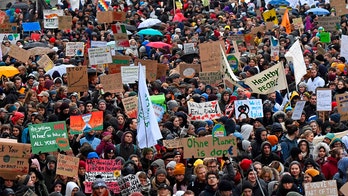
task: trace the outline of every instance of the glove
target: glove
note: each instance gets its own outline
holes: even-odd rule
[[[194,155],[192,155],[192,158],[187,160],[187,165],[188,167],[192,167],[195,161]]]

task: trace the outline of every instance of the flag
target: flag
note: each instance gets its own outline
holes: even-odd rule
[[[285,73],[282,63],[279,63],[265,70],[260,73],[253,76],[245,79],[244,81],[251,89],[253,93],[264,94],[268,94],[275,91],[285,89],[287,88],[287,85]]]
[[[278,57],[279,55],[279,43],[278,39],[273,36],[271,36],[271,57]]]
[[[306,74],[307,74],[307,69],[304,60],[302,50],[298,39],[291,47],[287,53],[286,52],[285,56],[288,62],[292,62],[296,85],[300,83],[301,82],[301,78]]]
[[[127,33],[125,25],[121,24],[114,24],[116,25],[112,25],[112,29],[113,33],[117,34],[122,33],[128,34]]]
[[[150,97],[146,83],[145,68],[138,62],[138,80],[139,84],[138,97],[138,111],[137,138],[138,144],[140,148],[151,147],[157,144],[157,140],[162,139],[162,137],[157,120]]]
[[[230,82],[234,83],[239,81],[240,80],[236,77],[229,64],[227,58],[223,49],[221,45],[220,44],[220,49],[222,54],[221,57],[222,55],[221,66],[221,71]]]
[[[289,18],[288,9],[286,9],[283,16],[281,24],[281,26],[285,27],[287,35],[288,34],[292,33],[291,32],[291,26]]]
[[[111,3],[111,1],[109,0],[98,0],[97,9],[99,11],[108,11],[109,7]]]

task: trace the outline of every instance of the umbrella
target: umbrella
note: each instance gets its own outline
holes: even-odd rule
[[[308,10],[305,12],[307,14],[312,13],[316,15],[326,15],[330,13],[328,10],[321,8],[312,8]]]
[[[40,42],[28,42],[30,43],[26,43],[23,47],[23,49],[28,49],[38,47],[46,47],[46,48],[50,46],[46,43]]]
[[[162,48],[166,47],[170,48],[173,47],[169,44],[161,42],[150,42],[145,45],[150,47],[157,48]]]
[[[199,54],[197,53],[192,53],[188,54],[185,54],[180,57],[180,59],[187,63],[190,63],[188,64],[192,63],[194,58],[199,58]]]
[[[16,3],[12,5],[11,8],[18,9],[27,10],[29,7],[30,6],[26,3]]]
[[[19,73],[19,70],[13,66],[0,66],[0,77],[5,76],[9,78],[14,76]]]
[[[132,31],[136,31],[137,30],[136,26],[124,23],[120,23],[120,25],[124,25],[126,29],[127,30]]]
[[[159,23],[160,23],[162,22],[158,19],[148,18],[150,19],[147,19],[142,22],[138,25],[138,29],[145,28],[147,28],[155,25]]]
[[[60,75],[61,76],[66,73],[66,68],[69,67],[75,67],[75,65],[69,64],[64,64],[60,65],[57,65],[53,67],[53,68],[46,72],[47,75],[48,73],[51,77],[52,75],[56,70]]]
[[[144,35],[156,35],[163,36],[163,35],[159,30],[148,28],[150,29],[144,29],[139,31],[137,34]]]
[[[268,2],[270,3],[268,4],[276,6],[279,5],[290,5],[290,3],[288,1],[284,0],[272,0]]]
[[[99,75],[103,73],[101,71],[94,68],[89,68],[88,67],[87,72],[89,76],[92,75],[97,75],[95,74]]]

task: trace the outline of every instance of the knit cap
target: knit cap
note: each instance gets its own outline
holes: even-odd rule
[[[194,162],[193,166],[194,164],[194,168],[195,167],[200,164],[203,164],[203,160],[202,159],[198,159]]]
[[[240,166],[243,171],[247,171],[250,167],[252,163],[253,162],[249,159],[244,159],[240,162]]]
[[[282,184],[287,183],[294,183],[294,181],[293,177],[287,174],[286,174],[282,176],[281,181]]]
[[[320,174],[320,172],[318,170],[310,168],[311,169],[308,169],[304,172],[307,174],[311,176],[312,178]]]
[[[174,168],[174,175],[184,175],[185,173],[185,167],[183,163],[177,163]]]
[[[159,168],[156,172],[155,176],[156,174],[156,176],[160,174],[168,175],[167,174],[167,173],[165,169],[161,168]]]
[[[176,162],[175,161],[171,161],[166,165],[166,169],[170,168],[174,169],[176,165]]]
[[[268,142],[272,145],[271,146],[277,145],[275,144],[278,144],[278,137],[274,135],[268,135],[267,138]]]
[[[242,143],[242,149],[245,151],[248,149],[251,144],[251,142],[247,140],[243,140]]]

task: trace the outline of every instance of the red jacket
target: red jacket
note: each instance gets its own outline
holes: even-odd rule
[[[322,172],[324,175],[326,179],[327,180],[331,180],[333,178],[334,174],[338,172],[338,170],[337,166],[338,160],[332,157],[328,157],[327,160],[328,161],[324,164],[323,164],[322,168]]]

